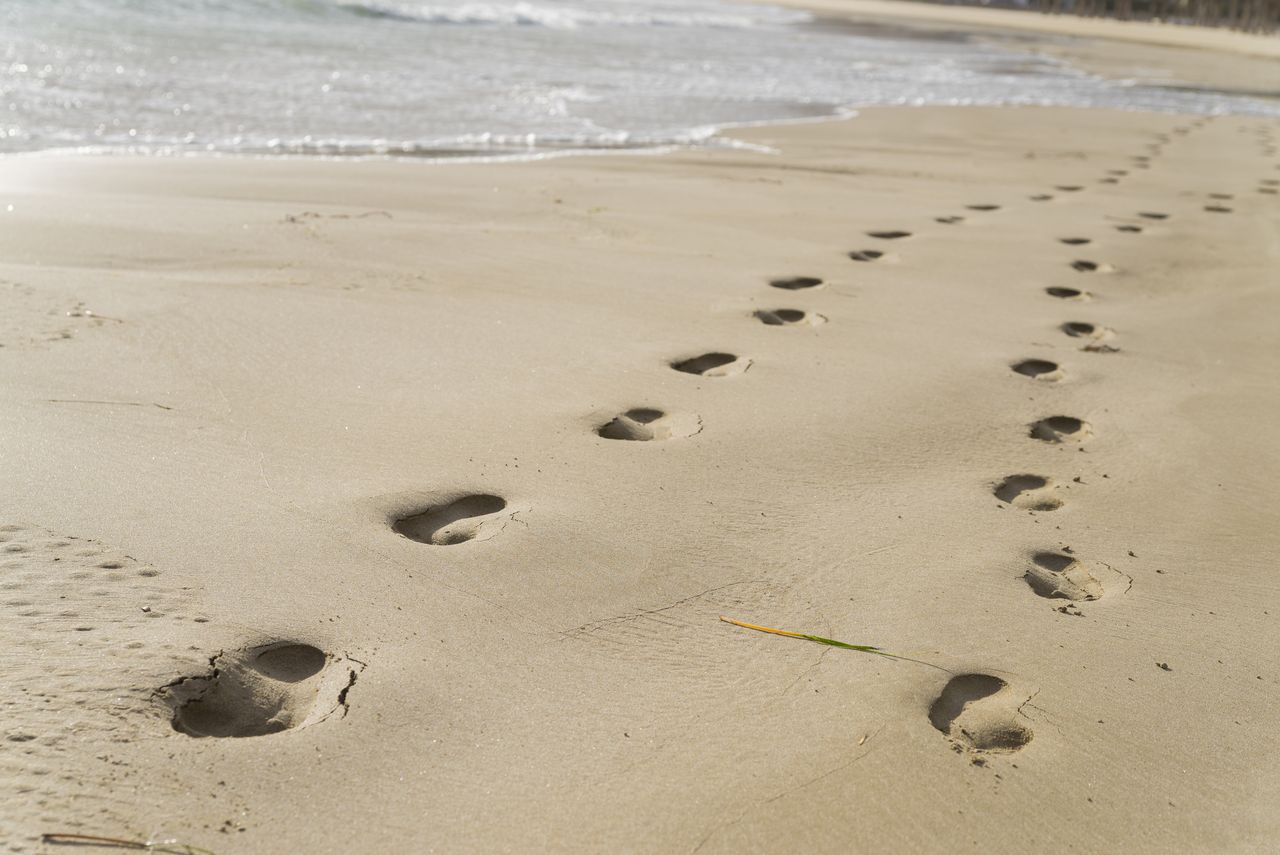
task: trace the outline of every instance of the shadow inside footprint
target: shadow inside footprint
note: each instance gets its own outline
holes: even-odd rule
[[[1060,185],[1055,188],[1056,189],[1063,192],[1076,192],[1080,191],[1084,188],[1079,185]]]
[[[1031,201],[1035,201],[1040,202],[1052,200],[1054,197],[1049,194],[1036,194],[1028,197]]]
[[[1001,501],[1024,510],[1035,511],[1051,511],[1060,508],[1064,502],[1054,494],[1055,487],[1051,479],[1038,475],[1020,474],[1006,477],[994,489],[993,494]]]
[[[1030,436],[1036,439],[1052,443],[1079,443],[1092,436],[1092,430],[1088,422],[1074,417],[1062,416],[1053,416],[1033,422],[1030,426]]]
[[[1143,230],[1141,226],[1125,224],[1126,225],[1117,225],[1115,228],[1116,231],[1128,233],[1141,233]]]
[[[776,279],[770,281],[770,286],[776,288],[795,291],[815,288],[823,284],[823,280],[820,278],[804,276],[797,277]]]
[[[1081,562],[1072,556],[1055,552],[1037,552],[1031,558],[1031,562],[1023,578],[1037,595],[1047,598],[1058,598],[1079,601],[1090,601],[1099,599],[1104,593],[1102,585]]]
[[[1168,218],[1169,214],[1158,212],[1138,212],[1138,216],[1146,219],[1155,220],[1164,220]]]
[[[903,239],[911,236],[911,232],[896,230],[886,230],[882,231],[870,231],[866,233],[870,237],[879,239],[890,240]]]
[[[884,252],[877,250],[860,250],[847,253],[852,260],[863,262],[870,262],[878,260],[885,256]]]
[[[962,222],[966,219],[963,216],[953,215],[936,217],[935,221],[941,224],[957,224]]]
[[[1044,381],[1055,381],[1061,379],[1065,374],[1058,364],[1048,360],[1032,359],[1027,359],[1015,363],[1010,366],[1015,373],[1034,379]]]
[[[1108,264],[1095,262],[1090,260],[1079,259],[1071,262],[1070,265],[1073,270],[1084,273],[1091,273],[1095,272],[1102,273],[1107,273],[1112,271],[1113,267]]]
[[[1234,210],[1230,207],[1218,205],[1210,205],[1204,206],[1204,210],[1208,212],[1225,213],[1229,213]]]
[[[826,319],[824,316],[795,309],[776,309],[772,310],[758,310],[753,315],[764,324],[772,326],[813,326],[825,323]]]
[[[1088,293],[1076,289],[1056,286],[1046,288],[1045,292],[1051,296],[1061,299],[1083,300],[1088,299]]]
[[[995,204],[988,204],[984,203],[982,204],[973,204],[964,206],[969,210],[985,212],[1000,210],[1000,206]]]
[[[751,366],[751,360],[731,353],[711,352],[694,357],[675,361],[670,364],[673,369],[685,373],[709,377],[724,377],[738,375],[746,371]]]
[[[1068,336],[1079,338],[1088,338],[1098,340],[1113,338],[1114,332],[1109,328],[1085,322],[1065,322],[1059,328]]]
[[[342,658],[343,666],[319,649],[308,644],[280,642],[259,647],[219,654],[210,659],[210,671],[203,675],[184,678],[161,688],[158,693],[173,709],[172,724],[175,730],[193,737],[251,737],[271,734],[312,724],[345,707],[349,690],[358,672],[358,664]]]
[[[701,431],[701,423],[697,416],[689,414],[670,414],[660,410],[649,408],[634,408],[619,415],[596,430],[600,437],[613,440],[636,441],[660,441],[691,436]]]
[[[461,497],[442,505],[427,508],[396,520],[392,524],[393,531],[411,540],[430,545],[455,545],[476,539],[487,522],[495,522],[493,516],[508,507],[506,501],[498,496],[486,494],[475,494]]]
[[[946,735],[957,745],[976,751],[1003,752],[1017,751],[1032,740],[1032,731],[1018,721],[1020,704],[1009,695],[1007,682],[997,677],[986,674],[961,674],[951,679],[929,708],[929,719],[934,728]]]
[[[1059,242],[1064,244],[1073,246],[1084,245],[1091,243],[1091,239],[1082,237],[1066,237],[1064,238],[1058,238]]]

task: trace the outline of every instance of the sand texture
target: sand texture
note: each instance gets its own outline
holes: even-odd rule
[[[481,165],[209,159],[25,158],[0,162],[0,431],[0,675],[0,835],[11,852],[71,851],[38,842],[49,831],[174,840],[231,853],[1273,852],[1280,835],[1280,587],[1276,569],[1280,339],[1280,130],[1274,121],[1042,109],[870,109],[854,121],[743,130],[749,150]],[[898,660],[730,626],[718,616],[883,648]]]

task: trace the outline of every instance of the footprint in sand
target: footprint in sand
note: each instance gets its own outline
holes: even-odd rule
[[[870,231],[865,234],[870,237],[885,240],[896,240],[910,237],[912,233],[906,231],[894,230],[886,230],[882,231]]]
[[[1115,226],[1116,231],[1127,233],[1143,233],[1143,228],[1137,225],[1125,224]]]
[[[1119,179],[1111,177],[1107,177],[1099,180],[1099,184],[1119,184]]]
[[[352,660],[334,657],[311,645],[292,642],[280,642],[214,655],[209,661],[209,672],[198,676],[186,677],[160,688],[157,693],[172,708],[172,728],[193,737],[254,737],[312,725],[338,712],[346,713],[349,692],[363,666]]]
[[[1090,601],[1102,598],[1104,591],[1103,586],[1084,564],[1073,556],[1058,552],[1036,552],[1030,557],[1029,564],[1024,574],[1024,579],[1034,592],[1041,597],[1066,599],[1076,601]]]
[[[1051,416],[1029,424],[1029,435],[1033,438],[1043,441],[1056,444],[1067,443],[1081,443],[1092,436],[1092,429],[1088,422],[1075,417],[1063,416]]]
[[[619,415],[597,429],[597,434],[604,439],[631,441],[660,441],[696,435],[702,428],[700,418],[691,414],[674,414],[651,408],[634,408]]]
[[[816,326],[827,322],[825,316],[796,309],[775,309],[771,310],[757,310],[753,315],[765,325],[794,327],[805,326]]]
[[[1031,511],[1054,511],[1064,504],[1056,494],[1056,486],[1052,480],[1044,476],[1029,474],[1020,474],[1007,477],[996,485],[993,492],[999,500],[1019,509]]]
[[[1004,753],[1018,751],[1032,740],[1032,731],[1020,721],[1022,706],[1029,698],[1014,693],[1003,679],[988,674],[973,673],[954,676],[930,706],[928,719],[937,730],[949,737],[958,750]]]
[[[752,361],[748,358],[722,352],[709,352],[694,357],[678,359],[670,363],[672,368],[684,373],[707,377],[718,378],[740,375],[750,367]]]
[[[1082,237],[1065,237],[1058,239],[1060,243],[1074,246],[1091,244],[1091,239]]]
[[[783,278],[771,280],[769,283],[771,287],[793,291],[817,288],[823,285],[823,281],[821,278],[806,276],[798,276],[800,277]]]
[[[1072,288],[1054,286],[1045,289],[1046,293],[1056,298],[1068,300],[1086,301],[1091,299],[1091,293]]]
[[[474,540],[484,540],[495,535],[505,524],[510,515],[498,516],[507,506],[507,501],[497,495],[483,494],[472,494],[454,498],[444,503],[420,509],[393,521],[391,527],[397,534],[414,541],[430,545],[454,545]]]
[[[994,204],[982,203],[980,204],[971,204],[964,206],[969,210],[984,212],[987,212],[999,210],[1001,206]]]
[[[1261,194],[1275,195],[1279,192],[1276,188],[1268,187],[1258,187],[1257,192]]]
[[[1233,194],[1221,193],[1210,193],[1207,198],[1218,200],[1230,200],[1234,198]]]
[[[1061,331],[1071,337],[1090,339],[1096,341],[1106,340],[1114,337],[1114,329],[1086,322],[1071,321],[1065,323],[1060,326]]]
[[[965,217],[956,215],[951,215],[947,216],[935,217],[935,222],[942,224],[957,224],[965,221]]]
[[[1280,180],[1274,179],[1261,179],[1259,182],[1261,185],[1269,187],[1280,187]]]
[[[1049,194],[1036,194],[1028,197],[1031,201],[1035,201],[1039,202],[1048,201],[1052,200],[1054,197]]]
[[[863,262],[871,262],[881,260],[888,260],[885,252],[878,250],[860,250],[858,251],[852,251],[848,253],[849,258],[856,261]]]
[[[1109,264],[1096,262],[1089,260],[1079,259],[1071,262],[1070,267],[1077,272],[1088,273],[1109,273],[1114,271],[1114,267]]]
[[[1233,212],[1233,208],[1219,205],[1208,205],[1203,207],[1206,212],[1225,213],[1229,213]]]
[[[1157,212],[1148,212],[1138,212],[1137,216],[1147,219],[1154,220],[1163,220],[1168,219],[1169,215],[1167,213]]]
[[[1044,382],[1055,382],[1061,380],[1065,374],[1062,368],[1055,362],[1039,359],[1026,359],[1014,363],[1009,367],[1017,374]]]
[[[1124,176],[1128,175],[1128,171],[1124,170],[1116,169],[1111,170],[1107,170],[1107,174],[1113,176]]]

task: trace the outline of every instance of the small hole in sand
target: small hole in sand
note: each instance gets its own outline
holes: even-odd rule
[[[814,288],[823,284],[823,280],[816,277],[801,276],[801,277],[784,278],[771,280],[769,284],[773,287],[786,290],[801,290]]]

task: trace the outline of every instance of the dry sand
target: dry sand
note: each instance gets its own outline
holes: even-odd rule
[[[0,833],[12,851],[69,851],[35,840],[47,831],[176,840],[230,853],[501,852],[1273,852],[1280,835],[1280,616],[1277,417],[1280,188],[1275,121],[1039,109],[870,109],[854,121],[745,130],[739,138],[776,149],[430,167],[414,163],[43,158],[0,162],[0,374],[4,387],[0,666],[3,675]],[[895,660],[731,627],[719,615],[879,647],[926,663]]]

